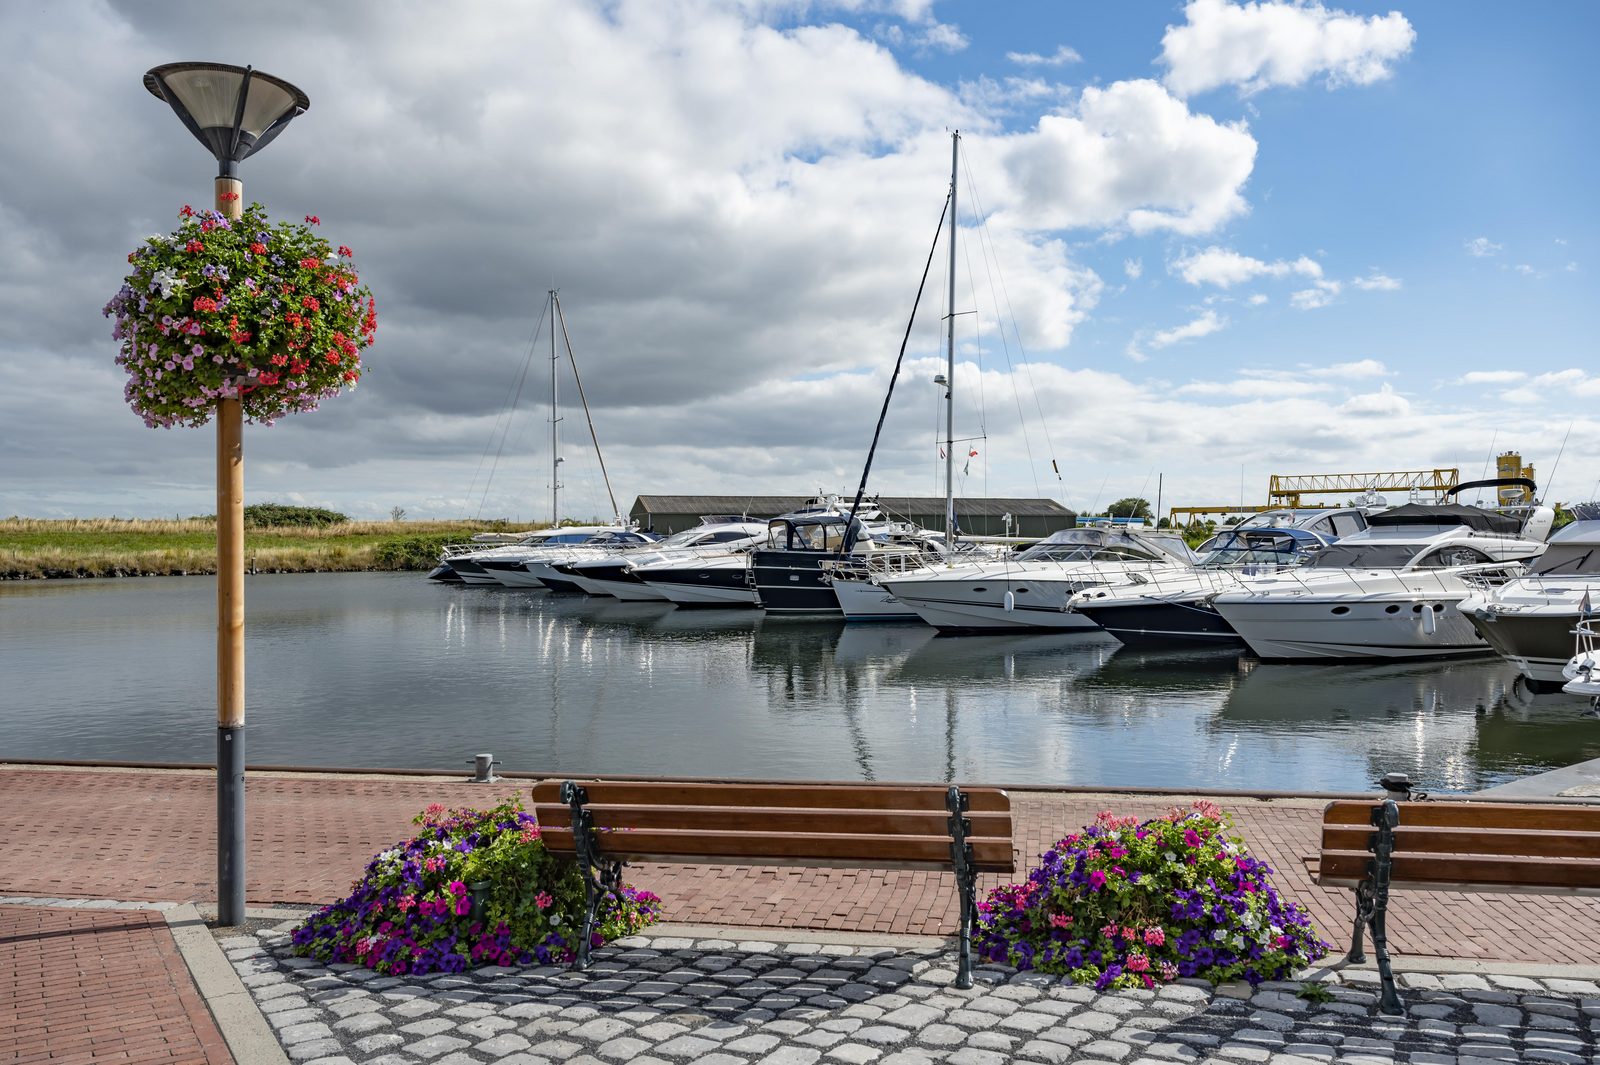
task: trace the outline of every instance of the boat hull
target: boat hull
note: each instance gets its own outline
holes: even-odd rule
[[[1172,646],[1179,645],[1240,646],[1245,642],[1215,609],[1199,602],[1171,601],[1098,605],[1092,602],[1075,604],[1074,610],[1086,616],[1118,640],[1131,646]]]
[[[743,564],[736,566],[690,566],[658,569],[652,568],[638,573],[646,587],[679,606],[755,607],[759,605],[755,590],[747,583],[747,569]]]
[[[1536,613],[1518,614],[1480,609],[1466,613],[1467,619],[1495,652],[1512,664],[1525,676],[1544,685],[1559,687],[1567,681],[1562,670],[1575,654],[1574,632],[1581,614]]]
[[[920,615],[893,596],[886,588],[868,581],[845,579],[836,576],[830,581],[841,611],[847,621],[921,621]]]
[[[1385,596],[1368,598],[1276,599],[1261,596],[1241,602],[1218,597],[1215,607],[1258,657],[1270,661],[1435,658],[1483,654],[1492,651],[1489,644],[1454,606],[1454,600],[1432,596],[1417,599]],[[1421,615],[1425,609],[1433,614],[1432,632],[1428,632]]]
[[[752,552],[750,570],[755,590],[762,608],[769,613],[781,615],[842,616],[838,599],[821,566],[822,560],[837,559],[837,555],[816,551],[759,550]]]
[[[932,580],[885,581],[887,590],[929,624],[946,633],[960,634],[1017,631],[1094,632],[1099,628],[1088,616],[1063,609],[1067,598],[1084,585],[1063,583],[1060,589],[1049,589],[1038,580],[1011,581],[1001,578],[985,578],[982,583]],[[1012,609],[1006,609],[1006,593],[1011,593]]]

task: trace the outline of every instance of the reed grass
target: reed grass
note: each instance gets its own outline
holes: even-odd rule
[[[54,520],[15,517],[0,520],[0,579],[210,574],[216,572],[215,525],[211,519],[158,520],[105,518]],[[497,524],[461,521],[373,521],[344,523],[322,527],[285,526],[245,529],[246,569],[253,572],[297,572],[431,569],[443,544],[464,541],[480,531],[505,529]]]

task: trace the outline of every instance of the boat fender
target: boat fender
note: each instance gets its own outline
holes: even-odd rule
[[[1424,634],[1430,636],[1435,634],[1437,626],[1436,615],[1430,604],[1423,604],[1422,619],[1422,630]]]
[[[1013,592],[1007,591],[1004,597],[1004,609],[1007,613],[1013,611],[1015,606],[1015,597]]]

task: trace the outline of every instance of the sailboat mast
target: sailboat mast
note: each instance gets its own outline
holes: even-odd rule
[[[946,522],[945,539],[946,547],[953,550],[955,540],[956,524],[953,488],[953,397],[955,376],[954,369],[954,304],[956,292],[957,170],[960,133],[956,130],[952,136],[952,167],[950,188],[949,271],[949,298],[947,308],[947,343],[945,473],[946,505]]]
[[[559,494],[560,490],[559,467],[562,461],[559,452],[559,435],[557,353],[555,332],[558,309],[556,289],[549,291],[551,335],[550,357],[551,361],[551,414],[552,480],[551,484],[552,498],[552,527],[559,527]]]

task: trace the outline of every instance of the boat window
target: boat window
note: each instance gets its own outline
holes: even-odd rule
[[[1487,555],[1477,549],[1462,545],[1446,545],[1430,552],[1418,561],[1416,568],[1445,568],[1486,563],[1494,561]]]
[[[1373,542],[1339,542],[1326,547],[1308,565],[1320,569],[1339,568],[1399,569],[1407,565],[1416,554],[1417,548],[1413,545]]]
[[[1532,573],[1538,575],[1600,574],[1600,552],[1594,545],[1578,544],[1558,544],[1550,545],[1542,556],[1532,564]]]
[[[749,534],[743,531],[735,530],[713,533],[706,542],[715,543],[729,543],[745,540],[749,538]]]
[[[1352,535],[1367,528],[1367,523],[1363,515],[1356,513],[1347,513],[1332,515],[1327,521],[1333,536],[1341,538]]]

